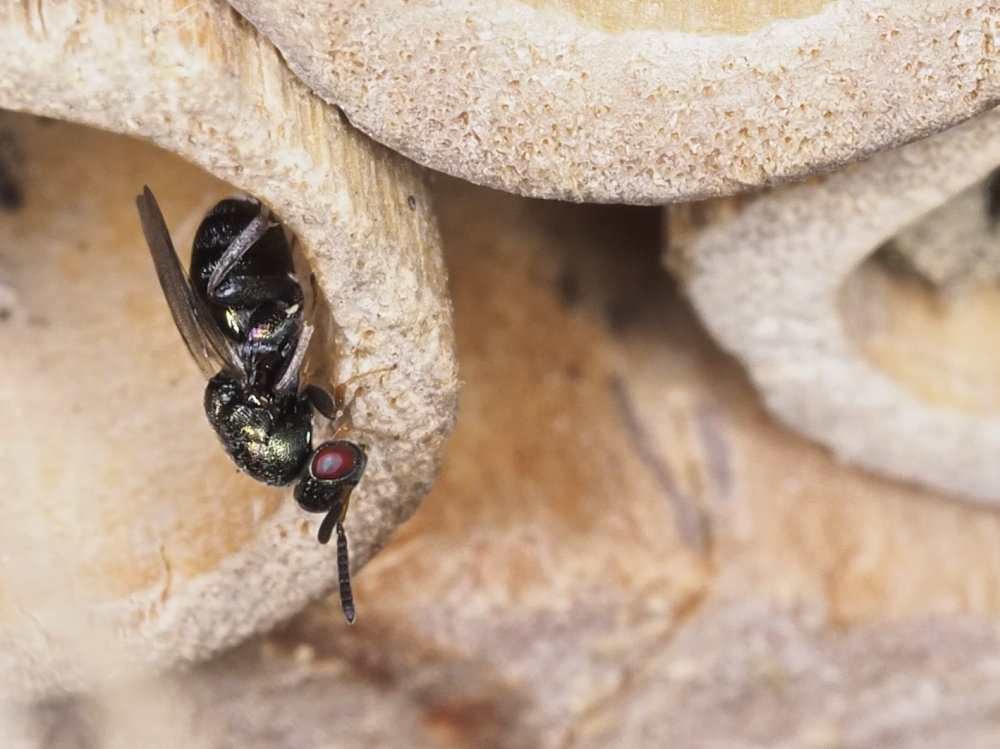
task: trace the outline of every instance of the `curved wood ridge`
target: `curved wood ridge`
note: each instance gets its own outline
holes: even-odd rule
[[[842,459],[896,477],[912,480],[992,505],[1000,500],[1000,419],[997,415],[996,371],[988,375],[996,329],[986,331],[995,315],[974,313],[996,308],[995,290],[978,302],[968,297],[965,318],[983,330],[966,332],[949,327],[947,298],[933,302],[909,280],[891,282],[909,297],[896,302],[879,302],[884,273],[860,264],[896,235],[913,244],[914,222],[942,221],[943,207],[933,216],[926,215],[988,176],[1000,161],[1000,112],[995,111],[934,137],[873,158],[830,176],[767,193],[730,217],[707,226],[671,264],[678,268],[693,302],[717,339],[744,362],[770,410],[786,424],[831,448]],[[978,235],[991,230],[984,216],[978,220],[979,232],[954,233],[948,250],[961,257],[961,241],[970,242],[966,256],[980,252]],[[873,344],[865,330],[891,329],[894,324],[907,336],[902,346]],[[989,209],[981,186],[978,206],[982,215]],[[977,395],[967,386],[977,378],[984,384]],[[962,214],[967,198],[962,195],[952,208]],[[967,363],[948,363],[949,350]]]
[[[81,128],[18,116],[3,120],[25,196],[19,211],[0,216],[0,286],[7,295],[0,374],[2,485],[4,556],[0,564],[0,650],[8,687],[20,694],[80,686],[145,664],[159,666],[200,658],[285,618],[337,583],[333,551],[314,540],[319,518],[299,511],[288,492],[268,488],[236,473],[200,413],[202,381],[169,318],[135,215],[134,196],[147,181],[156,191],[182,253],[204,211],[233,189],[147,146]],[[412,512],[430,485],[455,412],[456,368],[443,264],[419,169],[358,133],[287,71],[277,51],[229,8],[216,2],[29,2],[0,8],[0,106],[149,140],[262,200],[293,233],[315,276],[313,370],[327,387],[348,381],[354,438],[368,446],[370,465],[346,518],[355,569],[368,559]],[[317,421],[320,439],[331,430]]]
[[[361,7],[349,0],[232,0],[232,4],[274,41],[299,77],[371,136],[423,164],[474,182],[530,196],[586,201],[657,203],[726,194],[803,177],[941,130],[986,109],[1000,100],[996,47],[1000,17],[995,0],[959,4],[946,0],[911,4],[880,0],[745,4],[714,0],[697,3],[594,3],[584,0],[468,0],[409,3],[374,0]]]

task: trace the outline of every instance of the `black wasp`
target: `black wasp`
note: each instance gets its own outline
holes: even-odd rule
[[[283,227],[270,219],[258,200],[233,198],[219,202],[200,223],[193,244],[189,278],[179,260],[157,202],[147,186],[136,200],[144,235],[149,246],[159,280],[176,325],[196,362],[209,380],[203,400],[207,417],[228,454],[241,470],[267,485],[284,486],[296,482],[294,496],[304,511],[327,514],[319,527],[318,540],[325,545],[336,528],[340,593],[345,619],[353,623],[355,612],[351,589],[347,541],[342,523],[351,492],[360,480],[368,460],[363,447],[345,440],[328,441],[312,449],[312,421],[314,408],[333,420],[338,409],[327,391],[299,381],[313,327],[304,320],[304,295],[293,268],[290,244]]]

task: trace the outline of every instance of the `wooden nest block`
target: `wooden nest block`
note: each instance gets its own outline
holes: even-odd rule
[[[709,0],[682,3],[618,2],[582,0],[468,0],[409,3],[374,0],[361,7],[350,0],[230,0],[284,53],[290,67],[326,100],[342,108],[353,123],[379,141],[430,167],[482,184],[530,196],[586,201],[653,203],[721,195],[801,177],[937,131],[979,113],[1000,99],[1000,76],[996,64],[997,18],[993,2],[956,3],[944,0],[912,4],[880,0],[764,0],[755,3]]]
[[[133,199],[146,182],[156,193],[185,260],[195,227],[215,201],[241,191],[257,196],[295,236],[315,295],[310,369],[327,389],[349,382],[350,439],[368,446],[369,464],[346,519],[355,569],[365,562],[414,510],[431,483],[454,416],[457,384],[450,315],[439,242],[418,168],[355,131],[335,109],[313,96],[285,67],[278,52],[233,10],[216,2],[17,3],[0,11],[0,107],[50,119],[8,114],[0,120],[0,170],[8,189],[0,210],[0,508],[4,517],[0,566],[0,691],[24,697],[58,688],[77,688],[140,667],[160,667],[200,658],[274,624],[337,584],[335,550],[315,542],[320,516],[302,513],[288,491],[265,486],[237,472],[205,421],[201,400],[205,383],[174,328],[141,233]],[[166,152],[132,140],[53,120],[66,120],[151,141]],[[314,441],[329,437],[332,426],[317,416]]]
[[[996,357],[1000,296],[996,283],[1000,241],[997,235],[995,167],[1000,163],[1000,111],[994,111],[926,140],[884,153],[832,175],[767,193],[745,206],[707,212],[717,217],[697,234],[677,211],[670,221],[682,225],[685,247],[670,258],[702,318],[718,340],[745,364],[770,410],[787,425],[830,447],[842,459],[888,475],[911,480],[988,504],[1000,502],[1000,361]]]

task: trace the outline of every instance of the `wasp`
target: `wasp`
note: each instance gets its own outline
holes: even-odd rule
[[[288,235],[255,198],[221,200],[204,218],[195,234],[188,273],[183,268],[156,200],[147,186],[135,202],[160,284],[177,327],[192,356],[208,380],[204,397],[205,414],[228,455],[243,472],[272,487],[295,484],[294,497],[305,511],[326,514],[319,527],[318,541],[325,545],[336,530],[339,589],[344,616],[349,623],[355,620],[347,540],[343,525],[351,493],[362,477],[368,459],[364,447],[340,438],[311,447],[314,410],[333,420],[340,410],[332,397],[319,387],[302,382],[302,370],[313,327],[305,320],[303,291],[295,273]]]

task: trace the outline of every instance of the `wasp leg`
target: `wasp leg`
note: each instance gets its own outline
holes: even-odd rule
[[[378,368],[353,375],[343,382],[338,384],[334,391],[334,400],[338,411],[343,411],[352,403],[354,399],[363,388],[360,387],[355,389],[349,400],[346,395],[348,387],[351,383],[367,378],[373,375],[391,372],[397,368],[396,364]]]
[[[387,437],[391,436],[379,431],[355,426],[351,417],[351,407],[354,401],[365,388],[361,387],[355,388],[348,398],[347,392],[348,387],[352,382],[378,374],[396,370],[396,364],[379,368],[354,375],[335,387],[331,404],[330,396],[325,393],[321,405],[316,405],[317,410],[332,421],[336,436],[351,431],[365,431],[378,435]]]
[[[275,384],[274,388],[276,392],[282,392],[290,388],[297,382],[302,366],[314,329],[312,325],[307,323],[303,325],[296,347],[289,359],[284,371]]]
[[[269,224],[266,213],[262,211],[236,236],[219,259],[218,263],[209,277],[207,288],[208,295],[213,298],[220,285],[250,248],[264,235],[269,228]]]
[[[392,365],[363,373],[352,377],[335,388],[333,397],[325,390],[317,386],[309,384],[304,387],[302,392],[314,409],[327,418],[332,424],[335,438],[339,438],[346,433],[353,432],[365,432],[386,439],[399,439],[398,435],[394,435],[383,431],[354,425],[351,414],[351,406],[363,388],[356,388],[348,399],[346,393],[347,385],[356,380],[375,374],[394,370],[396,366]]]
[[[338,416],[338,410],[333,398],[328,392],[317,386],[309,384],[304,387],[303,392],[315,410],[333,422]]]

